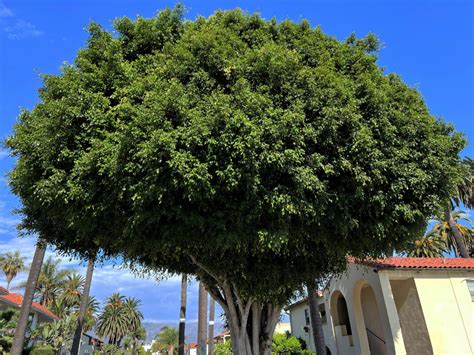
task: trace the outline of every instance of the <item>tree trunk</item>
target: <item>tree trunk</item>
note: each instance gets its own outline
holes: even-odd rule
[[[185,355],[185,323],[186,313],[187,291],[187,275],[183,273],[181,284],[181,293],[180,316],[179,330],[178,349],[178,355]]]
[[[451,211],[449,207],[447,208],[446,208],[444,213],[446,222],[447,222],[451,233],[453,237],[459,252],[459,256],[463,258],[469,258],[469,254],[465,245],[464,240],[464,239],[460,233],[458,227],[457,229],[456,223],[452,217]]]
[[[7,289],[8,293],[10,289],[10,284],[13,278],[12,275],[8,274],[6,274],[7,285]]]
[[[209,355],[213,355],[214,341],[213,336],[214,338],[214,330],[215,310],[215,301],[213,297],[211,295],[210,299],[209,308],[209,317],[208,338],[208,353]]]
[[[246,300],[242,299],[239,292],[234,286],[230,286],[227,282],[223,282],[223,286],[219,286],[210,288],[210,292],[223,309],[227,319],[232,341],[232,350],[234,355],[270,355],[274,330],[279,319],[283,306],[270,303],[260,303],[251,299]]]
[[[72,347],[71,351],[71,355],[78,355],[82,336],[83,326],[84,319],[87,308],[93,272],[94,266],[95,257],[89,257],[88,263],[85,282],[78,315],[77,323],[74,335]]]
[[[314,342],[316,349],[316,354],[326,355],[326,348],[324,336],[321,319],[319,311],[319,305],[317,299],[317,283],[313,280],[307,281],[307,289],[309,305],[311,325]]]
[[[20,355],[22,352],[30,312],[34,294],[37,286],[38,279],[41,269],[46,249],[46,245],[42,240],[38,240],[35,252],[29,273],[19,317],[14,335],[12,347],[10,353],[12,355]]]
[[[197,355],[206,355],[207,351],[207,345],[206,347],[207,339],[206,335],[207,331],[207,292],[202,281],[199,284],[199,298],[198,303],[199,301],[198,316],[198,348]]]
[[[270,355],[273,335],[277,323],[278,323],[283,305],[268,302],[262,303],[252,298],[246,299],[242,298],[240,292],[236,286],[226,279],[225,275],[217,275],[198,262],[194,256],[189,257],[200,270],[199,273],[205,274],[213,280],[212,284],[205,284],[207,290],[215,300],[222,308],[225,313],[231,335],[232,345],[232,351],[234,355]]]

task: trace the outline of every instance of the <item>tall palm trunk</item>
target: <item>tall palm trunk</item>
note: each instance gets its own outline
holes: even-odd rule
[[[10,289],[10,284],[13,278],[14,277],[10,274],[8,274],[6,275],[7,285],[7,289],[8,293]]]
[[[313,280],[311,280],[306,283],[308,296],[310,313],[311,324],[312,332],[313,337],[316,348],[316,354],[321,355],[326,355],[326,348],[324,336],[317,298],[317,283]]]
[[[207,344],[207,335],[206,337],[207,329],[207,292],[202,282],[199,283],[198,318],[198,348],[197,355],[206,355],[207,349],[206,342]]]
[[[181,290],[180,313],[179,331],[178,348],[178,355],[185,355],[185,325],[186,313],[187,291],[187,275],[183,273],[181,284]]]
[[[452,217],[451,210],[448,206],[444,212],[445,218],[455,242],[460,257],[465,258],[469,258],[469,254],[465,245],[464,240],[464,239],[460,233],[458,227],[457,229],[456,223]]]
[[[208,353],[209,355],[213,355],[214,341],[213,337],[214,331],[215,310],[215,301],[213,297],[211,295],[209,305],[209,316],[208,337]]]
[[[80,342],[82,337],[83,325],[85,315],[87,308],[89,297],[90,288],[92,279],[95,257],[89,257],[88,263],[85,282],[79,310],[78,318],[73,340],[71,352],[72,355],[78,355],[79,353]]]
[[[35,252],[29,273],[26,287],[19,317],[14,335],[12,347],[10,353],[12,355],[20,355],[22,352],[28,321],[35,290],[36,290],[38,280],[46,249],[46,243],[40,239],[37,243]]]

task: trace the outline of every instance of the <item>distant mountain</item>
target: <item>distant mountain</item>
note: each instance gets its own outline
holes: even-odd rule
[[[155,335],[159,332],[161,328],[166,326],[171,327],[178,329],[178,322],[163,322],[145,321],[141,323],[145,328],[147,332],[147,336],[146,343],[150,343],[154,339]],[[186,343],[197,342],[197,321],[190,321],[186,323],[186,332],[185,330],[186,338]],[[222,332],[224,326],[216,321],[214,328],[214,336]]]

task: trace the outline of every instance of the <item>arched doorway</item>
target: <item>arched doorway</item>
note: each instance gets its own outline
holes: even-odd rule
[[[332,294],[331,301],[331,316],[333,324],[334,332],[336,340],[336,345],[338,349],[338,353],[344,354],[348,354],[352,353],[354,344],[353,343],[352,334],[352,330],[346,299],[340,291],[336,291]]]
[[[365,334],[371,354],[374,355],[383,355],[387,354],[386,339],[382,322],[380,317],[379,310],[375,294],[371,286],[367,283],[360,288],[360,298],[362,314],[363,316],[364,330],[361,334]]]

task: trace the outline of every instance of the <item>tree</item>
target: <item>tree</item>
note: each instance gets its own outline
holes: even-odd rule
[[[27,281],[27,286],[25,290],[20,313],[15,330],[12,347],[10,353],[12,355],[19,355],[22,353],[28,321],[34,296],[35,289],[36,289],[40,272],[46,249],[46,243],[41,238],[37,242]]]
[[[207,355],[207,313],[208,293],[205,288],[203,282],[200,282],[198,292],[198,320],[197,341],[198,345],[197,352],[198,355]]]
[[[208,336],[208,347],[207,351],[208,355],[213,355],[214,353],[214,330],[215,310],[215,300],[211,297],[210,296],[209,307],[209,315]]]
[[[429,234],[432,238],[427,240],[428,242],[431,240],[435,247],[438,241],[432,239],[436,235],[445,243],[445,249],[452,250],[456,256],[466,257],[464,252],[459,248],[465,248],[469,258],[469,254],[467,246],[471,246],[474,232],[470,225],[472,223],[464,211],[463,211],[457,209],[452,211],[450,210],[437,218],[437,222],[433,226],[432,230]],[[465,224],[460,223],[462,220]],[[460,239],[462,243],[462,246],[459,241]]]
[[[165,326],[161,328],[159,333],[155,337],[155,341],[156,347],[154,351],[165,351],[169,354],[173,354],[175,349],[178,345],[178,338],[179,334],[177,329],[170,327]]]
[[[431,116],[419,92],[403,83],[396,74],[386,74],[377,64],[378,40],[373,34],[359,40],[353,35],[341,42],[304,22],[267,20],[238,10],[217,12],[209,17],[184,22],[182,6],[160,12],[153,19],[117,19],[114,34],[94,23],[89,26],[89,38],[72,65],[65,65],[59,75],[44,75],[39,102],[32,111],[22,110],[13,133],[5,143],[18,161],[8,179],[13,192],[20,197],[25,230],[39,232],[62,252],[80,255],[88,253],[93,244],[103,249],[104,257],[119,255],[152,270],[198,276],[224,311],[229,322],[234,354],[270,353],[274,329],[283,306],[295,290],[318,275],[343,270],[347,254],[357,258],[385,256],[423,233],[427,218],[436,213],[462,179],[459,154],[466,141],[450,125]]]
[[[14,252],[9,252],[0,255],[0,267],[5,274],[7,283],[7,289],[9,292],[11,281],[16,277],[19,272],[26,270],[25,261],[26,257],[20,256],[20,252],[18,250]]]
[[[97,335],[109,339],[109,343],[120,345],[121,340],[126,336],[138,332],[142,326],[141,323],[143,316],[139,308],[140,302],[134,298],[126,298],[118,293],[115,293],[107,298],[105,307],[98,317],[96,325],[96,331]]]
[[[178,348],[178,355],[185,355],[185,327],[186,313],[187,291],[187,274],[182,274],[181,286],[180,309],[179,331]]]
[[[321,318],[319,311],[319,304],[317,298],[317,282],[312,279],[307,282],[306,287],[307,285],[308,300],[310,312],[310,316],[312,332],[313,337],[316,348],[316,353],[322,355],[326,355],[326,348],[323,330]]]
[[[75,272],[73,272],[67,276],[63,283],[61,287],[60,293],[59,293],[57,298],[61,298],[65,303],[69,307],[76,307],[80,304],[82,296],[85,280],[83,276]],[[87,298],[86,301],[87,304]]]
[[[47,307],[50,307],[62,293],[68,280],[71,286],[80,286],[80,276],[78,275],[73,279],[67,278],[74,272],[69,269],[60,269],[59,265],[61,263],[60,259],[53,260],[53,256],[50,255],[42,265],[40,274],[39,275],[35,290],[39,303]],[[21,283],[18,287],[27,289],[31,285],[27,282]],[[71,284],[79,281],[79,285],[73,285]],[[71,293],[68,297],[73,295]]]
[[[444,254],[448,252],[448,247],[445,239],[441,236],[437,230],[430,230],[427,234],[416,240],[411,244],[409,245],[407,253],[408,257],[421,257],[436,258],[443,257]]]
[[[66,316],[60,320],[56,320],[51,323],[43,323],[38,326],[32,333],[32,337],[38,342],[42,344],[49,345],[53,347],[56,351],[60,351],[62,348],[66,349],[70,349],[72,344],[73,337],[75,325],[77,320],[75,316],[71,314]]]
[[[89,257],[88,264],[86,273],[86,277],[84,281],[83,287],[83,291],[81,296],[79,310],[77,317],[77,323],[74,334],[74,337],[71,350],[71,354],[75,355],[79,353],[80,342],[82,337],[86,315],[87,310],[89,301],[89,294],[91,285],[94,266],[94,257]]]

